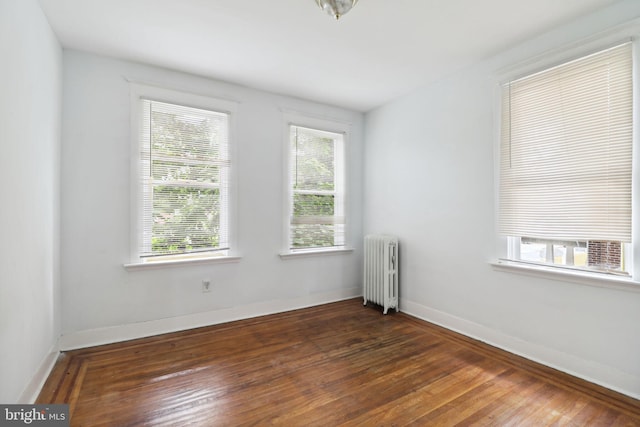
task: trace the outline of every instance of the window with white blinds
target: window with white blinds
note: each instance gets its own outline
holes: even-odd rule
[[[502,113],[499,208],[499,230],[503,235],[521,238],[527,243],[551,244],[557,242],[571,242],[572,247],[588,246],[587,242],[631,242],[632,198],[632,133],[633,129],[632,44],[628,42],[510,82],[502,86]],[[553,263],[553,256],[546,255]]]
[[[296,250],[345,247],[345,190],[344,134],[291,125],[289,137],[289,165],[290,209],[289,250]]]
[[[230,165],[228,145],[229,131],[229,114],[141,98],[139,102],[140,113],[139,157],[140,191],[139,257],[149,260],[160,260],[183,257],[188,258],[226,253],[229,248],[229,173]]]

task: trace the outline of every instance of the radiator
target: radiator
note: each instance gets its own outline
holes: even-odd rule
[[[364,243],[364,281],[363,292],[365,305],[370,301],[383,307],[383,313],[387,314],[389,308],[393,308],[398,312],[398,241],[396,237],[387,235],[366,235]]]

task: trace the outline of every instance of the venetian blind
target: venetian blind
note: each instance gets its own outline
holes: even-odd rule
[[[343,246],[345,241],[344,185],[343,136],[344,135],[296,126],[290,126],[290,185],[292,194],[290,224],[290,249],[301,249]]]
[[[503,86],[502,113],[500,203],[500,232],[505,235],[553,239],[580,240],[608,240],[629,242],[631,238],[632,132],[632,58],[631,43],[626,43],[511,82]]]
[[[142,218],[139,253],[141,257],[178,254],[188,254],[228,249],[228,201],[229,197],[228,114],[150,100],[142,99],[142,117],[140,141],[140,155]]]

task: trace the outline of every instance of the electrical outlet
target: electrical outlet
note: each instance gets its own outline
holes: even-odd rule
[[[202,280],[202,291],[203,293],[210,292],[211,288],[211,283],[209,279],[204,279],[206,280]]]

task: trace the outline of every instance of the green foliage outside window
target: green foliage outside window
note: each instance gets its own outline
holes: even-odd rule
[[[180,253],[219,247],[219,190],[179,187],[157,186],[154,190],[152,241],[152,253]]]
[[[217,133],[222,117],[200,115],[192,110],[178,113],[164,111],[160,103],[154,103],[151,108],[151,173],[153,197],[151,250],[153,255],[180,253],[214,249],[220,246],[220,210],[221,206],[219,146]]]
[[[305,224],[296,224],[291,226],[293,248],[296,249],[318,247],[329,247],[334,246],[334,232],[335,225]]]
[[[311,216],[334,216],[334,195],[297,194],[294,194],[294,217]]]

